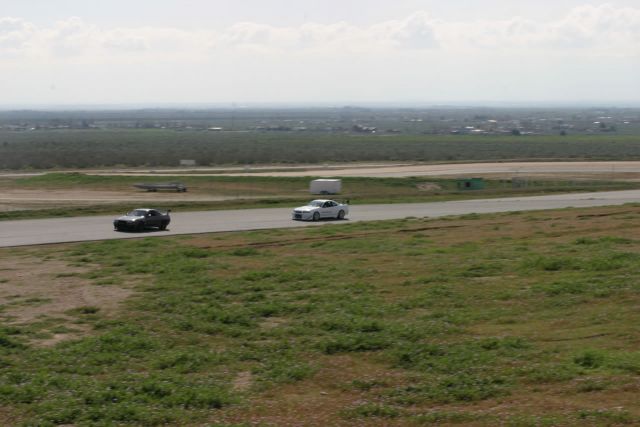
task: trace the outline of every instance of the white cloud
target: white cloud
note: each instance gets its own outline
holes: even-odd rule
[[[442,38],[447,41],[449,47],[463,49],[472,47],[478,49],[528,49],[545,50],[549,52],[569,52],[589,49],[591,54],[604,55],[637,54],[640,40],[640,9],[628,8],[616,8],[609,4],[598,6],[587,5],[575,8],[565,16],[553,22],[538,22],[520,17],[515,17],[508,20],[494,21],[483,21],[468,23],[442,23],[439,28]]]
[[[392,40],[398,48],[421,49],[428,49],[437,47],[438,43],[436,35],[437,22],[430,18],[428,14],[424,12],[418,12],[401,21],[391,21],[378,26],[371,27],[374,29],[379,28],[386,28],[386,33],[382,31],[381,38]]]
[[[552,52],[592,49],[594,54],[637,54],[640,41],[640,9],[615,7],[609,4],[599,6],[584,6],[573,9],[567,15],[552,22],[536,22],[519,16],[508,20],[459,22],[438,20],[421,11],[399,20],[391,20],[368,26],[358,26],[343,22],[332,24],[318,24],[310,23],[293,27],[279,27],[251,22],[240,22],[221,31],[203,29],[187,30],[161,27],[117,28],[100,28],[75,17],[40,28],[24,20],[16,18],[0,18],[0,54],[20,55],[43,58],[100,57],[102,62],[113,56],[126,54],[200,57],[204,55],[245,52],[271,54],[326,54],[359,53],[385,55],[406,52],[413,54],[441,49],[453,54],[474,51],[538,49]]]
[[[117,51],[132,52],[137,53],[149,50],[149,44],[148,39],[145,34],[135,30],[120,29],[116,29],[103,36],[101,44],[104,48]]]
[[[81,19],[77,17],[72,17],[64,21],[57,22],[52,28],[43,30],[38,36],[42,37],[43,47],[55,56],[68,57],[86,54],[92,49],[97,40],[101,37],[101,33],[99,29],[93,26],[87,24]]]
[[[620,49],[629,52],[630,48],[635,48],[637,53],[640,40],[640,9],[628,8],[616,8],[609,4],[598,6],[585,6],[574,9],[563,19],[549,25],[542,42],[547,46],[554,47],[601,48],[615,50]]]
[[[367,100],[402,99],[563,99],[569,95],[576,99],[635,99],[640,87],[637,72],[640,66],[640,8],[623,8],[604,4],[577,7],[549,22],[516,16],[509,19],[481,20],[444,20],[422,11],[370,25],[359,25],[344,21],[329,24],[313,23],[285,26],[251,22],[239,22],[224,28],[178,28],[153,26],[103,27],[76,17],[40,25],[15,17],[0,18],[0,87],[4,101],[27,102],[86,102],[89,95],[95,102],[148,101],[250,101],[363,99]]]
[[[29,42],[32,38],[36,28],[31,24],[23,20],[9,17],[4,18],[0,18],[0,54],[5,55],[17,55],[29,48]]]

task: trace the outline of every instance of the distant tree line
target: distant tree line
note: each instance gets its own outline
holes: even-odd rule
[[[347,162],[358,161],[468,161],[528,159],[640,159],[640,135],[598,135],[588,136],[566,135],[529,136],[519,135],[494,136],[394,135],[352,135],[248,133],[180,132],[168,130],[61,130],[26,132],[0,132],[0,169],[21,169],[80,168],[126,166],[178,166],[180,159],[195,159],[198,165]]]

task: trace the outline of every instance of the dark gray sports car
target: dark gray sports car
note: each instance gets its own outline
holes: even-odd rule
[[[118,231],[142,231],[150,227],[158,228],[160,230],[165,230],[170,222],[169,209],[164,213],[156,209],[140,208],[142,209],[136,209],[118,218],[113,221],[114,229]]]

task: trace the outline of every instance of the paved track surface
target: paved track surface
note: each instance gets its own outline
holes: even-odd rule
[[[0,247],[6,247],[84,241],[162,236],[199,233],[311,226],[335,226],[349,222],[394,219],[410,217],[436,217],[474,213],[483,213],[551,209],[571,207],[590,207],[612,205],[618,205],[640,201],[640,190],[506,198],[408,204],[352,205],[349,219],[344,221],[299,222],[290,220],[291,209],[283,208],[172,213],[172,222],[168,231],[152,231],[140,233],[115,232],[112,228],[112,216],[101,216],[34,220],[0,221]]]

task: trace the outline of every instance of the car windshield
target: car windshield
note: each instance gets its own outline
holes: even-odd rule
[[[318,207],[322,207],[324,202],[319,200],[314,200],[310,202],[309,202],[308,206]]]
[[[127,216],[145,216],[147,212],[145,210],[141,210],[137,209],[138,210],[134,210],[128,213],[127,212]]]

